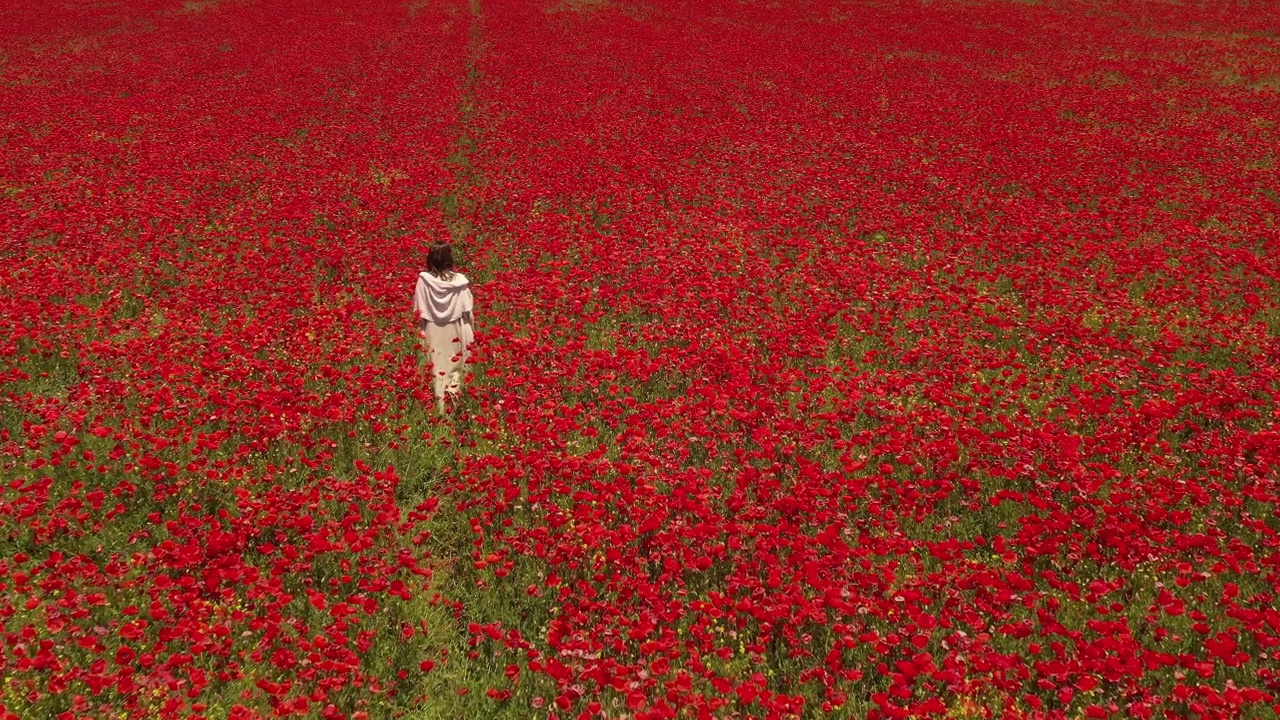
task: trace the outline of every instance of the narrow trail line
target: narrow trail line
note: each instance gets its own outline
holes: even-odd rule
[[[454,179],[452,190],[439,199],[453,243],[469,237],[473,229],[473,218],[476,204],[471,192],[473,188],[484,184],[484,177],[474,169],[473,157],[483,133],[477,90],[481,76],[479,63],[488,46],[483,31],[483,16],[480,0],[468,0],[469,16],[469,37],[464,78],[458,106],[459,132],[454,144],[454,151],[446,160],[452,168]]]

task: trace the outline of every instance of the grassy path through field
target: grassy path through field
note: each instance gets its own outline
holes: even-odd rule
[[[479,62],[486,48],[483,30],[483,16],[480,0],[468,0],[469,28],[465,74],[458,106],[459,131],[454,143],[454,152],[446,159],[453,172],[453,188],[440,200],[452,241],[457,242],[467,239],[473,230],[474,203],[471,190],[484,182],[473,166],[473,157],[483,131],[480,122],[477,92],[480,77]]]
[[[428,427],[423,444],[394,453],[388,458],[406,481],[398,494],[402,516],[411,516],[427,502],[438,508],[423,526],[434,575],[427,594],[433,598],[422,608],[422,619],[430,629],[429,645],[437,655],[424,659],[432,664],[413,694],[426,701],[406,708],[405,718],[429,720],[463,717],[496,717],[527,711],[529,702],[496,704],[484,691],[510,683],[509,659],[474,652],[475,624],[513,612],[506,594],[490,596],[472,568],[471,545],[476,536],[466,501],[450,484],[463,474],[462,466],[501,451],[491,442],[475,442],[481,429],[472,419],[483,412],[483,368],[474,366],[464,393],[464,406],[449,421],[439,421],[428,407],[417,423]],[[464,74],[457,104],[457,129],[446,164],[452,173],[451,185],[435,200],[447,225],[450,241],[459,246],[459,259],[478,283],[481,300],[481,334],[485,333],[483,318],[494,309],[484,291],[484,280],[499,270],[485,262],[492,255],[483,248],[494,241],[476,221],[481,209],[477,194],[487,181],[477,162],[486,128],[482,60],[491,47],[484,30],[484,12],[480,0],[466,0],[468,34]],[[527,678],[526,693],[538,692],[540,678]],[[554,688],[546,687],[543,692],[554,694]]]

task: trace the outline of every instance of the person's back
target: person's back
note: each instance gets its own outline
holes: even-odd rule
[[[414,309],[423,350],[428,354],[432,368],[433,388],[439,412],[444,413],[446,395],[460,395],[462,377],[474,337],[474,298],[466,275],[455,271],[451,245],[439,244],[432,247],[428,255],[428,269],[419,274],[414,293]]]

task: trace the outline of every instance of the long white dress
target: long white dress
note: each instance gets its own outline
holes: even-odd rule
[[[420,341],[431,362],[434,394],[438,402],[443,402],[445,394],[460,394],[462,378],[469,355],[469,348],[474,339],[474,324],[473,317],[474,301],[468,279],[460,273],[451,273],[443,279],[426,271],[419,274],[414,294],[414,310],[418,323]]]

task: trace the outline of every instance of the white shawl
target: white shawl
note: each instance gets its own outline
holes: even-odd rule
[[[460,273],[455,273],[446,281],[427,272],[423,272],[419,274],[414,294],[414,307],[415,315],[423,320],[442,325],[448,324],[462,320],[467,331],[471,330],[474,301],[468,279]],[[470,338],[463,338],[464,344],[469,344]]]

